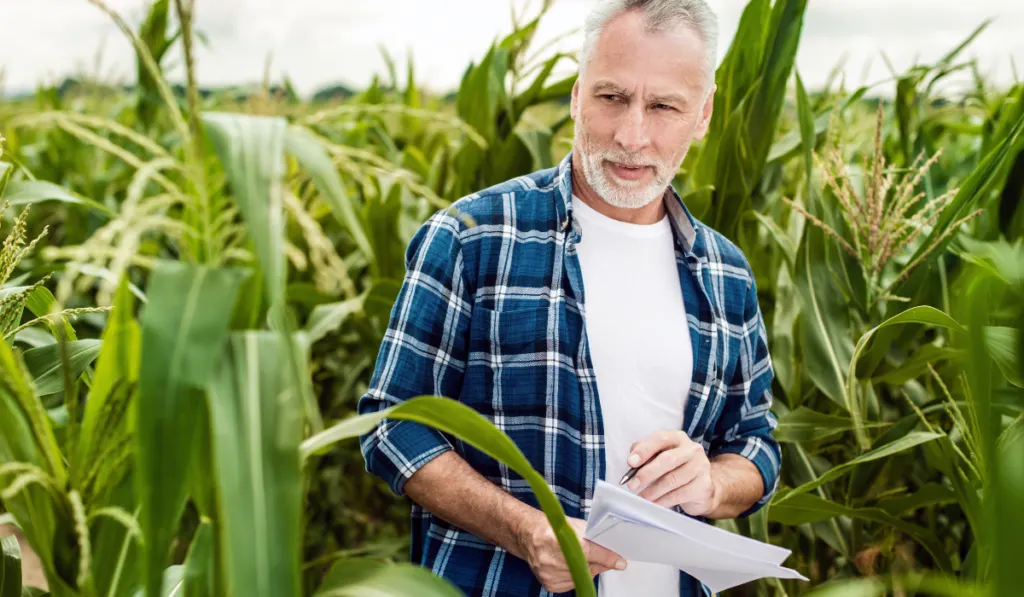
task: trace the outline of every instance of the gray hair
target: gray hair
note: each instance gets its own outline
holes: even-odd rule
[[[659,32],[675,26],[688,26],[699,34],[705,46],[705,64],[708,83],[708,88],[713,83],[717,57],[718,29],[717,17],[704,0],[599,0],[586,18],[584,26],[584,40],[579,57],[579,73],[583,72],[589,62],[593,48],[597,38],[609,22],[619,15],[627,11],[637,9],[643,11],[647,33]]]

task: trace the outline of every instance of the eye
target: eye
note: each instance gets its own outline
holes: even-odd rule
[[[659,103],[654,105],[655,109],[663,111],[671,110],[675,109],[673,107],[668,105]]]
[[[617,95],[611,94],[602,94],[598,97],[605,101],[612,102],[617,102],[619,98]]]

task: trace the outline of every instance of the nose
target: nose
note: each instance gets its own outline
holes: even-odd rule
[[[647,147],[649,143],[648,126],[643,102],[631,102],[624,112],[616,129],[615,140],[623,149],[629,152],[637,152]]]

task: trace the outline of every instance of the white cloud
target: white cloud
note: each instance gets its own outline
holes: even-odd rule
[[[494,38],[511,30],[510,8],[536,8],[538,0],[379,0],[370,3],[347,0],[197,0],[198,28],[209,35],[211,47],[197,50],[200,81],[209,85],[260,81],[268,54],[272,56],[272,77],[287,73],[303,94],[335,81],[361,87],[386,70],[378,48],[383,46],[399,60],[402,72],[407,51],[413,55],[419,81],[435,89],[455,88],[469,62],[480,57]],[[884,50],[899,71],[909,67],[916,59],[930,62],[951,49],[985,18],[995,17],[995,23],[972,45],[967,55],[975,57],[1004,84],[1011,79],[1009,61],[1012,55],[1024,69],[1024,37],[1017,32],[1024,21],[1024,4],[1014,0],[976,0],[970,4],[959,0],[810,0],[797,67],[809,86],[819,85],[845,54],[849,85],[859,85],[867,63],[867,80],[874,81],[888,76],[879,52]],[[93,72],[94,57],[102,46],[102,73],[129,82],[135,77],[132,49],[103,13],[83,0],[4,0],[0,2],[0,68],[4,69],[7,90],[30,89],[40,82],[54,81],[83,68]],[[557,0],[538,31],[538,44],[578,27],[593,0]],[[746,0],[715,0],[722,31],[720,56],[730,42]],[[135,26],[145,17],[145,0],[106,0]],[[575,51],[580,40],[579,33],[557,47]],[[563,62],[563,71],[571,68],[570,62]]]

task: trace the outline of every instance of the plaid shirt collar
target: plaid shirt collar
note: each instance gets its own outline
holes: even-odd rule
[[[679,195],[670,184],[665,192],[665,203],[675,235],[676,243],[687,257],[694,257],[700,260],[707,260],[700,234],[696,234],[699,224],[692,216]],[[574,231],[582,235],[582,226],[573,215],[572,198],[572,180],[571,173],[574,150],[570,150],[557,166],[557,196],[556,209],[563,232]]]

